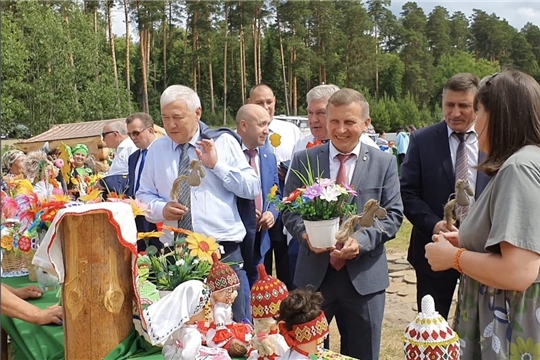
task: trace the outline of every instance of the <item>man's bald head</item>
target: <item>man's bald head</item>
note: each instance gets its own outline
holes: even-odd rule
[[[269,114],[265,109],[258,105],[252,104],[244,104],[238,111],[236,116],[236,120],[237,126],[241,120],[248,121],[253,121],[257,120],[262,117],[266,117],[264,116]]]
[[[276,100],[273,92],[271,88],[267,85],[263,84],[259,84],[251,89],[250,94],[248,101],[249,104],[255,104],[260,106],[266,109],[266,110],[270,115],[271,119],[274,117],[275,111]]]
[[[271,119],[269,113],[261,106],[253,104],[246,104],[239,109],[236,116],[237,132],[248,149],[252,149],[264,145],[269,132],[268,127]]]

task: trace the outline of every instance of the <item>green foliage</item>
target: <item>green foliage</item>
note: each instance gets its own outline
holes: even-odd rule
[[[530,22],[519,32],[495,14],[475,10],[470,20],[460,11],[450,14],[443,6],[436,6],[428,16],[414,1],[403,4],[399,18],[392,13],[390,0],[370,0],[366,2],[312,1],[186,1],[180,0],[130,1],[127,16],[133,35],[127,45],[125,37],[115,37],[116,79],[107,31],[106,5],[123,14],[123,4],[119,1],[61,1],[15,0],[2,7],[2,133],[11,132],[18,123],[28,126],[34,135],[60,123],[124,117],[143,108],[143,99],[148,96],[149,110],[157,124],[161,124],[159,103],[161,92],[172,83],[195,87],[201,99],[205,121],[214,126],[222,125],[224,109],[228,123],[234,124],[234,115],[249,95],[249,89],[260,81],[271,86],[277,99],[276,114],[305,113],[305,95],[313,87],[323,82],[361,90],[370,102],[373,122],[377,128],[388,132],[400,125],[425,125],[441,120],[440,104],[442,88],[449,77],[460,72],[470,72],[482,77],[508,66],[516,67],[540,79],[540,28]],[[147,30],[149,39],[148,58],[146,64],[141,56],[140,34]],[[143,83],[142,68],[147,70],[147,87]],[[260,56],[260,75],[256,70]]]

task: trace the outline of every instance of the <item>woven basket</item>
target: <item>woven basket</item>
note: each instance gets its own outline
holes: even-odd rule
[[[26,257],[21,252],[17,252],[12,250],[13,251],[5,251],[3,255],[2,262],[2,268],[3,272],[8,273],[20,271],[25,271],[28,269]]]
[[[28,270],[28,272],[29,280],[33,282],[37,282],[37,270],[36,266],[32,264],[32,261],[35,254],[35,251],[30,251],[26,253],[23,253],[23,259],[25,260]]]

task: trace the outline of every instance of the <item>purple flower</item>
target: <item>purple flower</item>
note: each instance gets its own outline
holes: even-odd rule
[[[357,196],[357,192],[349,185],[344,183],[343,185],[342,183],[343,186],[350,195]]]
[[[320,184],[316,183],[314,185],[310,186],[307,187],[304,192],[303,196],[308,198],[311,200],[321,195],[323,190],[322,186]]]

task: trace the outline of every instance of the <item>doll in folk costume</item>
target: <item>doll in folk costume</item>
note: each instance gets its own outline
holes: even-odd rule
[[[153,345],[163,344],[162,352],[165,360],[201,360],[205,359],[222,360],[231,360],[226,350],[219,348],[209,348],[202,345],[202,336],[197,329],[197,322],[204,318],[204,308],[210,299],[210,291],[204,282],[196,280],[189,280],[176,287],[174,291],[152,304],[143,312],[147,323],[147,332]]]
[[[232,304],[238,295],[238,290],[240,283],[238,276],[230,266],[220,261],[215,253],[212,254],[213,264],[211,269],[207,278],[207,283],[211,291],[212,312],[213,318],[206,336],[207,345],[211,347],[221,347],[227,350],[232,357],[238,357],[245,356],[247,352],[247,347],[251,338],[252,328],[249,324],[237,323],[233,321]]]
[[[24,169],[26,175],[33,185],[33,191],[41,198],[47,198],[53,195],[62,195],[63,191],[61,185],[56,179],[60,170],[48,159],[46,154],[42,151],[33,151],[28,153],[23,163]]]
[[[259,279],[253,286],[251,290],[251,309],[255,330],[254,336],[250,342],[251,348],[249,352],[248,360],[274,360],[279,359],[289,348],[283,336],[279,334],[276,317],[279,315],[279,310],[281,303],[288,295],[288,290],[283,282],[268,275],[263,264],[259,264],[257,268],[259,275]]]
[[[321,308],[323,297],[321,293],[300,289],[295,289],[289,293],[289,296],[281,302],[278,327],[280,332],[285,339],[290,348],[281,358],[294,360],[309,359],[320,359],[323,342],[329,332],[328,324],[324,313]]]

